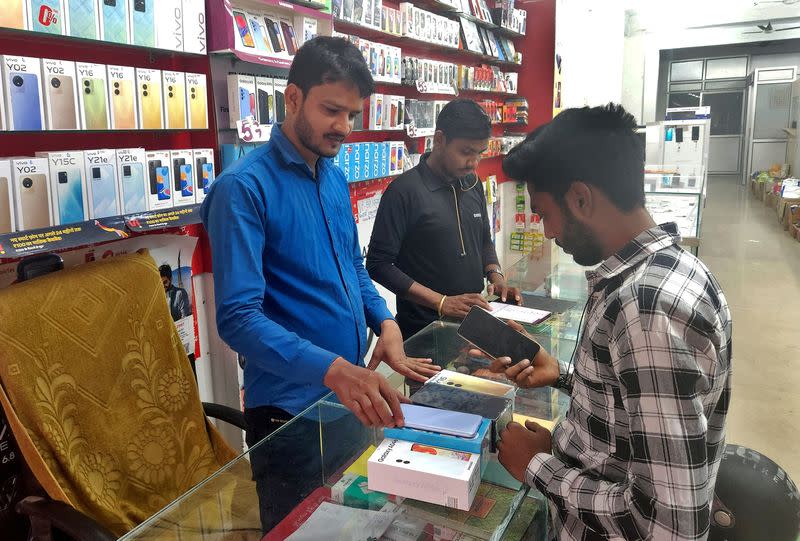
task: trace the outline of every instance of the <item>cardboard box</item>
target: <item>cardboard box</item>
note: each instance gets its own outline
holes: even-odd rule
[[[145,0],[130,0],[130,29],[131,31],[130,42],[135,45],[153,48],[157,46],[156,33],[156,2]]]
[[[41,64],[39,58],[5,55],[3,59],[3,77],[5,84],[6,121],[9,131],[39,131],[44,129],[45,125],[44,111],[42,95],[42,83]]]
[[[517,387],[504,383],[449,370],[442,370],[428,380],[428,383],[432,383],[451,386],[474,392],[513,399],[516,395]]]
[[[172,150],[170,154],[173,178],[173,206],[176,207],[195,204],[195,182],[193,153],[191,149],[185,150]]]
[[[147,211],[147,194],[149,186],[146,163],[145,152],[144,148],[129,148],[125,149],[116,149],[116,156],[118,192],[120,196],[121,214],[134,214]]]
[[[43,158],[21,158],[11,160],[12,170],[12,189],[14,197],[14,208],[17,232],[48,227],[51,225],[51,219],[50,186],[47,160]]]
[[[382,142],[378,142],[370,144],[371,160],[371,168],[372,166],[370,177],[373,178],[381,178],[381,148],[384,143]]]
[[[117,182],[116,154],[113,149],[99,149],[95,150],[88,150],[84,153],[86,169],[89,219],[97,219],[120,215],[121,213]]]
[[[60,35],[64,35],[66,31],[64,20],[65,13],[63,0],[22,0],[27,3],[28,29],[32,31]],[[4,4],[3,9],[7,9]]]
[[[70,61],[43,59],[42,64],[42,91],[44,98],[46,127],[50,130],[79,130],[81,125],[79,104],[76,66],[74,62]]]
[[[345,175],[347,182],[352,182],[354,178],[352,168],[354,146],[353,142],[348,144],[342,145],[343,150],[342,154],[341,167]]]
[[[378,447],[368,461],[368,489],[373,490],[466,511],[470,509],[480,482],[480,472],[479,455],[443,449],[396,439],[385,439]]]
[[[98,0],[98,4],[100,9],[100,34],[103,41],[113,42],[123,44],[130,44],[130,17],[129,0],[116,0],[112,2],[108,2],[104,0]],[[160,3],[166,0],[159,0]]]
[[[191,73],[185,73],[188,108],[188,125],[189,129],[208,129],[208,104],[207,79],[205,74]]]
[[[279,79],[277,78],[273,80],[274,88],[275,123],[281,123],[285,120],[286,114],[286,105],[285,92],[287,84],[287,79]]]
[[[156,47],[169,50],[180,52],[184,51],[184,25],[182,0],[160,0],[152,3],[155,8],[155,19]]]
[[[14,191],[12,187],[13,180],[12,175],[12,162],[9,160],[0,160],[0,234],[13,232],[16,231],[16,227],[14,195]]]
[[[88,210],[88,197],[86,185],[86,177],[83,151],[66,151],[64,152],[37,152],[37,157],[46,158],[47,162],[50,185],[50,208],[52,225],[61,225],[81,222],[89,219]]]
[[[107,66],[107,71],[109,86],[109,96],[111,123],[112,129],[123,130],[134,130],[139,128],[137,109],[136,90],[136,76],[134,67],[122,66]]]
[[[28,2],[24,0],[14,2],[12,5],[4,7],[5,12],[3,16],[2,23],[3,27],[12,28],[20,30],[28,30]]]
[[[164,120],[162,86],[162,75],[160,70],[156,70],[144,68],[136,68],[137,91],[138,103],[138,122],[141,129],[164,129]]]
[[[77,62],[76,66],[78,77],[78,89],[81,125],[84,130],[108,130],[110,126],[110,111],[108,99],[108,86],[106,65]]]
[[[255,77],[251,75],[228,74],[228,105],[230,120],[230,128],[235,129],[239,120],[243,120],[249,116],[255,116],[256,112],[256,86]]]
[[[149,188],[147,192],[147,202],[148,211],[159,210],[173,207],[172,192],[172,181],[170,155],[169,151],[147,151],[145,157],[147,166],[146,171]]]
[[[99,5],[96,0],[68,0],[65,15],[66,30],[65,34],[74,37],[93,40],[97,40],[101,38],[100,27]]]
[[[196,180],[195,195],[195,202],[199,204],[203,202],[215,179],[215,166],[214,151],[211,149],[196,149],[193,151],[194,171]]]
[[[273,79],[269,77],[255,77],[256,93],[256,112],[255,117],[261,125],[272,125],[275,121],[274,98],[274,88]]]
[[[365,180],[369,179],[374,178],[372,174],[372,147],[374,143],[365,142],[360,144],[362,148],[362,179]]]
[[[354,143],[352,147],[351,168],[351,177],[352,181],[357,182],[363,180],[362,176],[363,172],[363,143]]]
[[[187,125],[186,96],[186,87],[185,74],[182,72],[170,71],[162,71],[162,88],[164,104],[165,118],[165,127],[168,129],[186,129]]]
[[[207,54],[207,36],[205,6],[205,0],[183,0],[182,8],[183,10],[183,44],[185,52],[201,54]]]
[[[370,98],[370,107],[369,130],[381,130],[383,125],[384,105],[384,96],[381,94],[373,94]]]
[[[6,119],[5,104],[5,87],[4,78],[0,76],[0,131],[3,131],[7,129]]]

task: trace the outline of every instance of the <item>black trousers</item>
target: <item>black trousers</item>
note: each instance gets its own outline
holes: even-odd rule
[[[271,530],[313,491],[321,486],[348,462],[358,457],[369,441],[369,431],[352,414],[339,410],[332,420],[323,412],[321,420],[319,412],[303,417],[299,417],[267,441],[257,445],[263,439],[288,423],[294,416],[283,410],[270,406],[245,408],[244,414],[247,425],[246,442],[250,449],[251,467],[258,495],[262,528],[265,534]]]

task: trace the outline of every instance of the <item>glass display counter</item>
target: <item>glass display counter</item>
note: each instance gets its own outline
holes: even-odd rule
[[[368,492],[365,478],[356,489],[344,491],[341,487],[356,476],[367,477],[366,460],[382,438],[382,430],[363,427],[331,393],[123,537],[125,541],[181,540],[270,541],[282,539],[391,540],[495,540],[514,541],[547,539],[547,504],[542,495],[513,479],[493,456],[486,467],[477,496],[469,513]],[[586,287],[582,268],[565,264],[552,266],[550,276],[538,283],[526,279],[537,265],[549,266],[551,262],[521,261],[510,273],[528,295],[546,302],[563,300],[565,309],[542,324],[527,327],[534,337],[563,363],[569,362],[575,346]],[[261,453],[288,457],[292,468],[298,468],[309,495],[264,536],[261,532],[260,500],[251,474],[251,459],[258,459]],[[436,321],[406,342],[406,353],[411,356],[430,357],[442,367],[488,378],[498,378],[488,370],[489,360],[469,357],[469,344],[457,335],[458,321]],[[517,390],[514,419],[520,422],[532,417],[549,429],[566,414],[570,397],[552,388]]]
[[[702,170],[699,174],[689,174],[678,172],[677,168],[663,165],[661,166],[646,166],[644,179],[646,207],[657,223],[676,222],[682,238],[682,244],[696,250],[699,246],[700,240],[703,210],[705,206],[707,185],[705,174]]]

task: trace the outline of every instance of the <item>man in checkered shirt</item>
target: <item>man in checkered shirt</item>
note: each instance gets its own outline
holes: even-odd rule
[[[601,265],[587,274],[590,293],[571,372],[559,369],[559,363],[543,350],[533,359],[509,368],[509,359],[498,359],[493,366],[524,387],[555,385],[571,390],[571,405],[565,419],[551,433],[535,423],[508,425],[499,448],[499,460],[516,478],[538,488],[549,500],[555,537],[562,540],[633,539],[675,540],[707,539],[716,477],[725,444],[725,420],[730,398],[732,324],[730,312],[718,282],[698,259],[681,248],[675,224],[656,225],[644,206],[642,149],[635,134],[635,120],[621,106],[569,109],[532,134],[503,161],[507,176],[527,181],[534,211],[542,216],[546,235],[570,254],[579,265]]]

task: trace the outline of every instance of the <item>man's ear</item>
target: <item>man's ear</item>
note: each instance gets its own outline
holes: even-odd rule
[[[437,147],[443,147],[446,143],[446,138],[444,134],[441,130],[437,130],[434,134],[433,139],[433,144],[434,148]]]
[[[565,203],[574,216],[584,221],[590,220],[593,216],[596,209],[597,200],[593,191],[589,185],[580,181],[573,181],[565,195]]]
[[[287,113],[296,114],[302,105],[303,97],[303,92],[298,86],[293,83],[287,85],[284,95],[285,97],[285,105]]]

